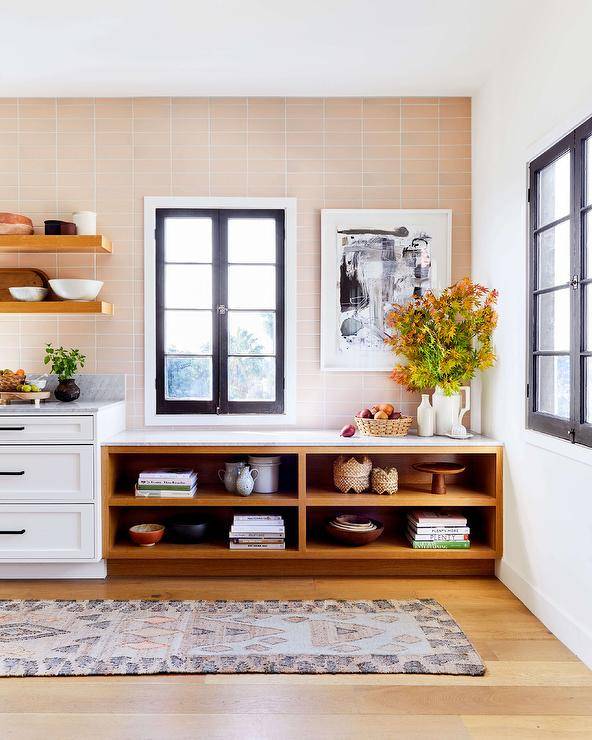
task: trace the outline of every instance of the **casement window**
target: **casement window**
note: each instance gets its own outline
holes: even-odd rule
[[[528,426],[533,429],[583,445],[592,446],[592,246],[589,242],[592,235],[592,120],[591,118],[530,163],[529,202],[530,215],[529,238],[529,331]]]
[[[242,417],[285,417],[287,408],[286,385],[286,312],[286,210],[282,208],[156,207],[150,210],[154,223],[153,280],[147,280],[146,291],[153,291],[153,309],[148,297],[147,306],[154,319],[153,363],[147,362],[154,374],[155,397],[152,405],[155,417],[183,417],[226,418],[229,424]]]

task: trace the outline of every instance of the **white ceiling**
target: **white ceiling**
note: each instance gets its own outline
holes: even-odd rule
[[[0,96],[242,95],[461,95],[473,93],[486,77],[492,65],[523,27],[527,12],[549,0],[309,0],[69,0],[15,2],[2,0],[0,32]]]

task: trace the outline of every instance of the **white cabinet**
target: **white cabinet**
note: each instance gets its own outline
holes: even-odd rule
[[[93,504],[75,505],[52,504],[48,505],[14,505],[0,504],[0,559],[26,561],[46,561],[92,559],[95,555],[94,508]]]
[[[0,449],[0,502],[14,501],[27,502],[37,501],[44,502],[93,501],[93,445],[36,445],[32,446],[2,445]]]
[[[3,414],[0,418],[0,443],[13,443],[74,441],[92,443],[94,438],[94,420],[92,416],[59,415],[53,416],[41,415],[37,416],[29,415],[16,416]]]

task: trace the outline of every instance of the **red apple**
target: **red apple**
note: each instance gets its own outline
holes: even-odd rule
[[[357,417],[362,418],[372,418],[372,412],[367,408],[366,408],[357,413]]]
[[[354,436],[356,431],[356,427],[354,425],[350,424],[343,427],[340,432],[340,436],[345,437],[352,437]]]
[[[398,419],[402,416],[401,412],[397,411],[392,411],[388,418],[392,420]]]

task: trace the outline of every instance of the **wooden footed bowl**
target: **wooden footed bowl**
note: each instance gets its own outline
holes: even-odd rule
[[[446,485],[445,476],[458,474],[465,470],[465,466],[460,464],[448,462],[436,462],[432,463],[417,463],[412,466],[415,470],[432,474],[432,480],[431,493],[439,495],[446,494]]]

